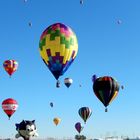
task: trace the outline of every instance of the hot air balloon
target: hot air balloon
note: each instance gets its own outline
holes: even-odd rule
[[[53,107],[53,102],[50,102],[50,106]]]
[[[30,28],[31,26],[32,28],[32,23],[31,22],[28,23]]]
[[[80,134],[80,133],[83,129],[84,127],[80,124],[82,123],[78,122],[75,124],[75,127],[79,134]]]
[[[22,122],[18,123],[15,124],[17,132],[18,132],[15,136],[15,138],[17,138],[21,137],[25,140],[29,140],[33,137],[37,137],[38,135],[37,131],[37,127],[35,123],[35,120],[29,121],[31,120],[23,120]]]
[[[70,78],[65,78],[64,80],[64,84],[69,88],[73,82],[74,81]]]
[[[39,49],[42,59],[49,69],[57,81],[58,82],[59,77],[63,75],[67,70],[72,63],[76,57],[78,51],[78,47],[77,38],[75,34],[71,29],[71,28],[61,23],[56,23],[54,24],[49,26],[49,27],[45,29],[40,38],[39,45]],[[56,87],[60,87],[60,84],[57,84]]]
[[[17,101],[11,98],[9,98],[5,100],[2,102],[2,108],[9,118],[10,120],[10,118],[14,113],[17,109],[18,108],[18,104]]]
[[[121,89],[124,89],[124,87],[125,86],[121,85]]]
[[[92,77],[92,82],[94,83],[97,78],[96,74],[95,76],[94,74]]]
[[[82,87],[81,83],[80,85],[79,83],[79,87]]]
[[[117,23],[120,24],[123,22],[120,20],[118,20]]]
[[[61,119],[57,117],[58,118],[54,118],[53,121],[54,122],[56,126],[60,123]]]
[[[18,66],[18,62],[14,60],[6,60],[5,62],[4,60],[3,66],[5,70],[10,76],[10,78],[12,74],[17,70]]]
[[[84,1],[82,0],[80,0],[80,4],[83,4]]]
[[[93,84],[93,90],[97,98],[102,102],[105,107],[106,107],[105,112],[107,112],[107,107],[113,100],[117,95],[119,90],[119,85],[117,81],[111,77],[109,76],[103,76],[105,77],[100,77],[96,79],[96,80]]]
[[[84,121],[86,124],[87,119],[91,116],[92,112],[92,110],[88,107],[81,107],[78,112],[80,116]]]

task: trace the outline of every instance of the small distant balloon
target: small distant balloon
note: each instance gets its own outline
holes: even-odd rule
[[[29,21],[29,26],[32,27],[32,23],[30,22]]]
[[[5,70],[9,75],[11,77],[14,72],[18,69],[18,62],[15,60],[9,59],[11,60],[5,60],[3,64],[3,66]]]
[[[80,4],[83,4],[84,1],[82,0],[80,0]]]
[[[121,85],[121,89],[124,89],[124,87],[125,86]]]
[[[95,76],[94,74],[92,77],[92,82],[94,83],[97,78],[96,74]]]
[[[61,119],[57,117],[58,118],[54,118],[53,121],[56,126],[60,123]]]
[[[50,106],[53,107],[53,102],[52,103],[51,101]]]
[[[83,129],[84,128],[80,122],[78,122],[75,124],[75,128],[78,132],[80,134]]]
[[[117,23],[120,24],[123,22],[120,20],[118,20]]]
[[[28,0],[24,0],[24,3],[28,2],[26,1]]]
[[[65,78],[64,80],[64,84],[65,84],[67,88],[69,88],[73,82],[74,81],[70,78]]]

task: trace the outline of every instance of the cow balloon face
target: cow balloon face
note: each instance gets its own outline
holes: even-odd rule
[[[17,133],[15,137],[17,138],[22,137],[26,140],[26,139],[30,139],[32,137],[38,136],[37,131],[36,133],[37,129],[35,124],[35,120],[32,121],[24,120],[18,124],[16,124],[16,130],[18,131],[18,135]]]

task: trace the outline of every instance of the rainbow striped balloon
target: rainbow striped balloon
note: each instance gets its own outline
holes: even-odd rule
[[[71,29],[71,28],[61,23],[56,23],[52,25],[45,29],[40,38],[39,47],[40,54],[44,62],[57,80],[59,79],[59,77],[65,73],[74,60],[76,56],[78,51],[78,47],[77,38],[75,34]]]

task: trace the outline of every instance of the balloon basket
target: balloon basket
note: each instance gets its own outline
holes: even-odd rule
[[[57,80],[56,85],[57,88],[61,87],[60,86],[60,82],[61,81]]]

